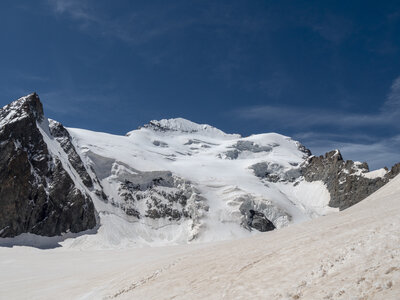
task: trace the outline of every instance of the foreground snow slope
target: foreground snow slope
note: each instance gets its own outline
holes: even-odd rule
[[[347,210],[282,229],[243,239],[214,243],[194,244],[153,248],[140,248],[125,250],[93,250],[79,251],[75,249],[60,248],[52,250],[40,250],[24,247],[0,248],[0,299],[7,299],[214,299],[400,299],[400,175],[363,201]]]

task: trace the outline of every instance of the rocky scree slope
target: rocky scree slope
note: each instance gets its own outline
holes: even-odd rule
[[[245,137],[235,134],[227,134],[212,126],[199,124],[180,118],[151,122],[125,136],[118,136],[79,129],[65,128],[58,122],[46,119],[38,95],[32,94],[15,101],[0,110],[0,237],[11,237],[24,233],[52,236],[70,232],[80,232],[100,225],[98,236],[116,245],[125,239],[141,243],[151,243],[157,240],[176,243],[198,240],[228,239],[282,227],[354,205],[385,184],[400,171],[400,165],[394,166],[391,171],[386,170],[378,176],[372,175],[366,163],[344,161],[338,150],[319,157],[312,156],[310,151],[298,142],[278,134],[264,134]]]

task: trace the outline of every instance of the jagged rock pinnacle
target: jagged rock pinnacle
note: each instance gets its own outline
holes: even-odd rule
[[[43,108],[43,106],[37,93],[35,92],[16,100],[16,101],[21,103],[21,109],[25,112],[29,114],[33,114],[37,120],[41,121],[44,115]]]

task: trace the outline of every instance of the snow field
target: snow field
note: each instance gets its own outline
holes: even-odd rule
[[[273,299],[397,299],[400,295],[400,217],[400,175],[365,200],[344,211],[278,230],[231,241],[159,247],[147,247],[131,249],[87,250],[60,248],[49,250],[39,250],[26,247],[0,248],[0,299],[53,299],[61,295],[66,299]]]

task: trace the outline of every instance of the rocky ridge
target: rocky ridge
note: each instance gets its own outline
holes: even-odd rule
[[[361,163],[350,160],[344,160],[339,150],[335,150],[325,154],[324,156],[310,156],[304,166],[302,167],[301,172],[307,182],[311,182],[319,180],[324,182],[331,196],[329,206],[337,208],[341,210],[345,209],[361,201],[387,183],[398,174],[400,173],[400,163],[393,166],[383,177],[369,178],[364,175],[370,171],[367,163]]]
[[[95,210],[92,201],[88,195],[76,187],[71,177],[65,169],[59,157],[55,157],[51,154],[39,128],[46,125],[44,118],[42,105],[38,96],[34,93],[17,100],[0,110],[0,237],[12,237],[26,232],[49,236],[60,235],[66,232],[74,233],[93,228],[96,224]]]

